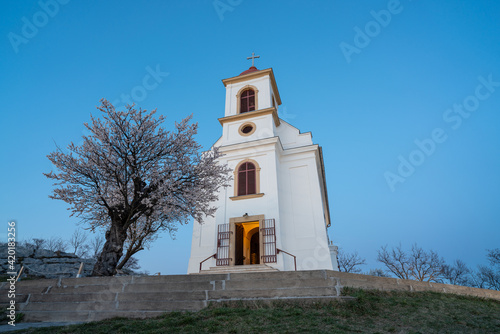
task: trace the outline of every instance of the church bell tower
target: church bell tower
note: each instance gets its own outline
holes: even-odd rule
[[[313,144],[310,132],[303,133],[278,117],[278,110],[281,100],[272,68],[260,70],[255,67],[254,60],[260,56],[251,55],[252,67],[236,76],[222,80],[226,90],[224,117],[217,119],[222,127],[222,135],[214,145],[223,153],[219,163],[227,164],[233,171],[233,185],[220,190],[215,217],[207,217],[202,225],[194,222],[191,255],[187,273],[210,272],[227,272],[247,270],[256,271],[278,270],[282,271],[322,269],[338,270],[336,246],[331,245],[328,239],[327,229],[330,225],[330,216],[321,146]]]

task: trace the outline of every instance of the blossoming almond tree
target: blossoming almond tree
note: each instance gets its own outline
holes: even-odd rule
[[[127,238],[127,231],[131,225],[140,226],[146,221],[155,223],[154,233],[170,227],[174,224],[187,224],[191,217],[200,223],[205,215],[214,215],[216,208],[209,205],[217,199],[217,190],[228,185],[230,174],[228,167],[217,162],[219,155],[217,149],[201,153],[201,147],[194,139],[197,129],[197,124],[190,124],[191,116],[175,124],[175,131],[167,131],[160,126],[164,121],[164,116],[155,117],[156,110],[149,112],[129,106],[123,111],[117,111],[111,103],[102,98],[99,108],[103,115],[102,119],[91,117],[91,124],[85,123],[85,127],[90,131],[90,135],[83,137],[83,142],[80,146],[70,143],[66,154],[60,148],[47,156],[59,171],[43,174],[47,177],[56,181],[54,191],[50,198],[62,200],[69,204],[73,215],[78,216],[94,230],[98,228],[106,228],[106,242],[93,270],[93,275],[108,276],[115,274],[118,262],[122,256],[124,244]]]

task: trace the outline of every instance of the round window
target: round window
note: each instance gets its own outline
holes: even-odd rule
[[[243,127],[241,131],[243,132],[241,133],[248,134],[253,130],[253,126],[251,125],[247,125]]]
[[[240,126],[239,131],[240,135],[244,136],[248,136],[254,133],[256,129],[256,127],[254,123],[250,122],[246,123],[245,123]]]

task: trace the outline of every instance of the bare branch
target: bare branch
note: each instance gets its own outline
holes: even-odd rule
[[[85,233],[82,229],[79,229],[75,230],[69,241],[69,243],[72,248],[73,253],[80,257],[85,257],[86,250],[84,246],[87,239],[87,235]]]
[[[437,282],[441,281],[443,270],[444,260],[441,258],[433,251],[426,252],[421,248],[414,244],[410,252],[405,252],[400,245],[390,251],[387,250],[387,246],[383,246],[378,252],[377,260],[385,265],[388,271],[395,275],[397,277],[403,279],[411,279],[421,281],[432,281]]]
[[[362,269],[358,268],[358,267],[366,264],[366,260],[360,257],[357,252],[351,253],[344,252],[342,249],[339,249],[338,262],[340,271],[354,273],[360,273]]]
[[[55,252],[59,251],[61,252],[65,252],[67,248],[67,243],[60,237],[51,237],[51,238],[47,240],[45,245],[45,249]]]

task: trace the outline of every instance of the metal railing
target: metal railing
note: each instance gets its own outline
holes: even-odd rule
[[[202,264],[206,261],[213,257],[216,258],[217,254],[218,253],[214,253],[214,254],[208,257],[204,260],[200,262],[200,266],[199,269],[201,273],[202,268]]]
[[[296,256],[285,251],[278,248],[277,249],[277,250],[278,255],[281,251],[282,252],[288,255],[293,257],[294,261],[295,272],[296,270],[297,272]]]

